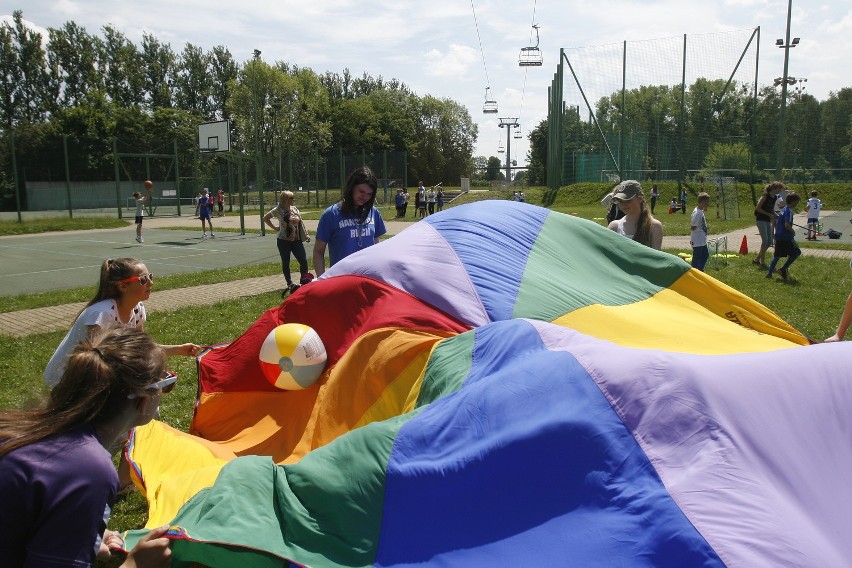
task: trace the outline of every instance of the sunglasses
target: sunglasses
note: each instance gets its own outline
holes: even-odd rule
[[[119,281],[118,283],[125,283],[132,282],[138,280],[141,285],[145,285],[149,282],[153,283],[154,279],[154,275],[155,274],[151,273],[130,277]]]
[[[145,387],[144,391],[150,391],[151,395],[157,391],[160,391],[164,394],[168,393],[172,391],[178,378],[176,374],[170,371],[166,370],[165,377],[161,380],[151,384]],[[128,399],[134,399],[140,397],[134,393],[128,394]]]

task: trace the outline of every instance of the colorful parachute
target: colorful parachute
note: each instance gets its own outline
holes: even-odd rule
[[[200,358],[200,396],[190,435],[156,422],[136,430],[126,451],[150,506],[149,527],[170,523],[176,566],[197,562],[211,566],[395,566],[399,565],[646,566],[796,565],[849,566],[852,554],[847,528],[852,517],[851,446],[852,352],[843,344],[811,345],[807,339],[766,308],[665,253],[643,247],[593,223],[517,202],[483,202],[449,209],[411,226],[395,237],[348,258],[265,314],[235,341]],[[265,380],[256,355],[270,329],[290,321],[312,326],[324,341],[329,357],[325,375],[311,388],[292,392],[277,390]]]

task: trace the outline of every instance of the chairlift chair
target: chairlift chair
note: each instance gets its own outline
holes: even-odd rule
[[[523,47],[520,51],[518,63],[520,67],[538,66],[542,66],[543,62],[541,51],[539,48],[539,35],[538,31],[539,27],[537,24],[532,26],[536,33],[536,42],[534,46]]]
[[[521,132],[518,128],[518,130],[516,130],[513,136],[516,139],[522,139],[523,137]]]
[[[535,46],[521,48],[518,64],[522,67],[537,66],[543,66],[543,60],[541,52],[539,48]]]
[[[498,106],[496,101],[489,98],[490,87],[486,87],[485,97],[485,101],[482,109],[483,114],[494,114],[498,113]]]

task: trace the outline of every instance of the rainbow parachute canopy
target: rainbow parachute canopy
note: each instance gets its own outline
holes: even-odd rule
[[[814,345],[768,309],[670,255],[643,247],[595,224],[527,204],[495,201],[455,207],[424,219],[393,238],[351,256],[259,318],[240,338],[201,357],[199,406],[189,435],[157,422],[135,431],[127,452],[150,506],[149,527],[170,523],[175,561],[222,566],[400,566],[410,565],[631,566],[848,566],[852,560],[852,542],[844,528],[850,525],[852,448],[849,444],[852,352],[842,344]],[[328,363],[319,381],[302,391],[280,391],[266,380],[256,354],[272,328],[291,321],[316,329],[327,349]]]

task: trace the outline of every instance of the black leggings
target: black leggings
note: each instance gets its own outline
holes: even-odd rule
[[[308,271],[308,267],[306,253],[303,242],[298,240],[290,241],[278,238],[276,240],[282,264],[282,271],[287,284],[292,284],[290,269],[290,254],[291,252],[299,264],[300,275],[304,276]]]

